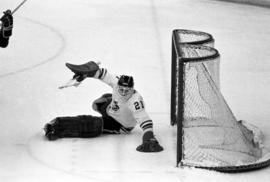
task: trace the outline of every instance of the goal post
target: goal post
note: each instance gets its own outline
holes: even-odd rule
[[[270,165],[270,151],[261,145],[261,141],[256,141],[255,132],[241,122],[237,120],[220,91],[219,80],[219,66],[220,54],[216,49],[208,45],[200,43],[185,43],[185,41],[181,41],[182,33],[189,30],[173,30],[172,39],[172,61],[171,114],[171,125],[177,124],[177,165],[209,169],[224,172],[236,172],[252,170],[262,168]],[[191,31],[191,34],[195,32],[197,31]]]
[[[203,45],[211,47],[214,47],[214,39],[212,35],[208,33],[200,31],[181,29],[175,29],[177,30],[173,30],[172,37],[171,69],[171,108],[171,125],[172,125],[176,124],[177,112],[176,105],[177,100],[173,98],[177,98],[177,93],[175,88],[178,83],[177,82],[177,76],[175,76],[178,72],[179,65],[176,65],[179,63],[177,59],[182,56],[178,54],[180,53],[181,55],[181,51],[178,45],[180,44],[185,45],[183,44],[190,45]],[[220,65],[219,59],[218,59],[208,64],[208,66],[209,70],[213,76],[213,78],[215,81],[217,86],[220,87],[219,65]]]

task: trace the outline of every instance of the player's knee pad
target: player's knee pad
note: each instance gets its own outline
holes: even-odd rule
[[[104,94],[99,98],[95,100],[92,104],[93,111],[94,110],[98,112],[103,115],[106,114],[106,110],[107,106],[111,103],[112,98],[112,94],[108,93]]]

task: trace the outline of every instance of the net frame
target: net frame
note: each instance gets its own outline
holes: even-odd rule
[[[184,82],[185,72],[185,68],[184,64],[188,63],[201,62],[215,60],[220,57],[219,52],[212,47],[201,45],[205,43],[213,42],[213,39],[211,35],[203,32],[191,31],[191,33],[197,33],[206,35],[204,40],[199,40],[195,44],[193,40],[189,42],[185,41],[181,41],[179,36],[182,32],[187,33],[189,30],[178,29],[173,31],[172,36],[172,65],[171,100],[171,125],[177,124],[177,153],[176,158],[177,166],[190,166],[222,172],[232,173],[249,171],[259,169],[266,167],[270,165],[270,154],[265,155],[260,159],[254,163],[234,165],[235,166],[215,166],[200,164],[189,163],[183,159],[183,147],[183,138],[184,134],[183,132],[184,110],[184,98],[185,86]],[[202,49],[209,50],[210,53],[208,55],[201,57],[189,57],[184,55],[183,48],[187,48]],[[212,80],[214,86],[219,90],[219,86],[215,80]],[[221,96],[225,103],[227,104],[223,96]]]
[[[173,127],[177,122],[177,116],[178,112],[176,106],[177,100],[173,98],[177,98],[177,93],[176,89],[177,81],[177,76],[178,67],[176,59],[177,59],[177,55],[176,53],[180,51],[179,47],[176,46],[176,44],[189,45],[203,45],[211,47],[215,47],[214,46],[215,41],[212,35],[206,32],[192,30],[182,29],[175,29],[174,31],[173,29],[171,56],[172,54],[171,61],[171,105],[170,107],[171,123],[170,123]],[[215,78],[216,84],[220,89],[219,78],[219,62],[216,62],[212,69],[209,70],[217,71],[212,75]]]

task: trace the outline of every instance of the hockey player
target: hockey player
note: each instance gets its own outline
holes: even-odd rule
[[[136,148],[137,150],[143,152],[156,152],[164,150],[159,144],[153,133],[153,123],[146,111],[144,102],[142,96],[134,88],[134,81],[132,76],[123,75],[119,76],[113,75],[103,68],[99,68],[98,64],[92,61],[82,65],[73,65],[68,63],[65,65],[75,73],[74,78],[79,82],[83,81],[86,77],[90,77],[98,79],[112,87],[112,93],[104,94],[93,102],[92,107],[94,110],[101,114],[101,117],[86,115],[81,115],[73,117],[58,117],[46,124],[44,128],[46,137],[50,140],[56,140],[57,138],[70,137],[96,137],[103,133],[112,134],[130,133],[138,123],[143,132],[142,140],[142,144]]]
[[[11,10],[7,10],[3,13],[5,14],[0,18],[0,47],[5,48],[7,47],[9,43],[9,39],[12,34],[13,24],[13,18]]]

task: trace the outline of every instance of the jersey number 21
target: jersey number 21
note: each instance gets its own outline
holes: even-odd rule
[[[144,106],[144,105],[143,101],[138,101],[140,102],[134,102],[135,109],[138,110],[142,108],[143,110]]]

